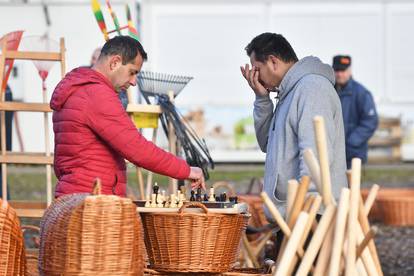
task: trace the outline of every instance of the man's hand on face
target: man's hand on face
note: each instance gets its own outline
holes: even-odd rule
[[[196,189],[199,187],[200,187],[204,190],[206,190],[204,177],[203,173],[201,169],[197,167],[190,167],[190,174],[188,178],[189,179],[191,180],[191,189]]]
[[[264,96],[269,95],[269,91],[260,83],[259,78],[259,69],[252,65],[252,69],[249,68],[249,64],[246,64],[243,68],[243,66],[240,67],[242,75],[247,81],[249,85],[257,96]]]

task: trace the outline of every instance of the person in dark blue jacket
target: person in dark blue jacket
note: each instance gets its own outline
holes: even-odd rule
[[[345,132],[347,168],[350,169],[352,158],[356,157],[361,159],[364,164],[367,161],[368,141],[375,131],[378,125],[378,118],[374,101],[370,92],[362,85],[352,78],[351,65],[351,56],[338,55],[333,58],[333,68],[335,72],[336,82],[335,86],[341,101]]]

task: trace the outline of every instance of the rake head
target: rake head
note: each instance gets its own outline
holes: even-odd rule
[[[162,94],[168,94],[169,91],[173,91],[176,97],[193,77],[172,75],[171,74],[167,74],[145,71],[141,71],[137,77],[139,89],[146,96],[154,96]]]

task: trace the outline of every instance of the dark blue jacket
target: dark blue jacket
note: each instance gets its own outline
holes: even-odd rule
[[[373,98],[370,92],[366,88],[356,81],[351,78],[345,86],[341,89],[337,89],[341,101],[345,132],[346,150],[346,155],[348,168],[350,168],[352,158],[356,157],[361,158],[364,164],[367,160],[368,142],[369,138],[373,135],[378,125],[378,118]]]

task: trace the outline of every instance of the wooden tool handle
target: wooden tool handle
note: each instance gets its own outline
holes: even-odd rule
[[[342,188],[341,194],[338,207],[333,244],[330,264],[329,271],[329,275],[335,275],[335,276],[340,274],[340,267],[341,255],[344,242],[344,237],[349,206],[349,198],[350,192],[348,188]]]
[[[316,142],[318,151],[320,166],[321,173],[322,193],[323,200],[325,207],[332,203],[331,183],[331,179],[329,167],[329,162],[327,144],[327,140],[323,116],[317,116],[314,118],[315,138]]]
[[[313,149],[305,149],[304,154],[304,159],[307,166],[310,172],[313,181],[317,187],[318,190],[321,195],[323,194],[321,180],[320,169],[318,161],[312,150]]]
[[[295,254],[299,247],[302,235],[306,225],[308,218],[308,214],[305,212],[301,212],[298,217],[297,221],[293,229],[291,237],[290,237],[283,255],[275,273],[276,276],[283,276],[288,274],[290,264],[295,256]]]
[[[265,204],[269,210],[276,222],[279,226],[281,230],[285,235],[289,237],[291,233],[290,229],[287,224],[284,220],[282,216],[275,206],[272,201],[269,197],[265,192],[263,192],[260,194]]]
[[[348,220],[348,247],[346,259],[346,263],[345,276],[351,276],[355,275],[356,271],[355,265],[356,261],[356,243],[357,239],[356,226],[358,223],[358,213],[361,194],[360,196],[361,163],[361,159],[354,158],[352,159],[351,182],[351,190],[349,211]]]
[[[365,214],[368,216],[369,213],[376,198],[379,188],[380,188],[379,185],[375,184],[371,187],[371,188],[367,197],[365,201],[364,208]]]

